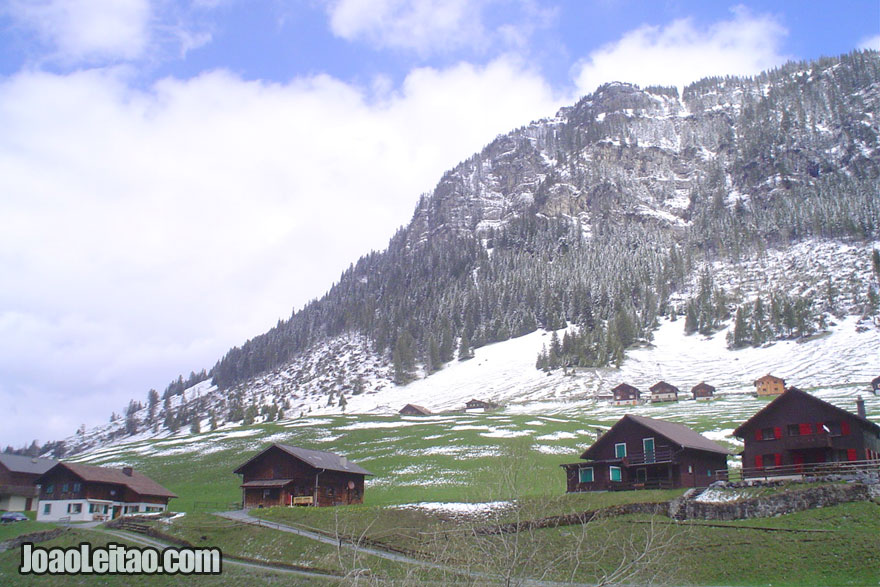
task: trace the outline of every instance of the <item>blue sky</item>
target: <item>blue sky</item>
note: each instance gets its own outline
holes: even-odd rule
[[[683,85],[707,75],[750,75],[793,59],[810,59],[863,47],[880,49],[880,4],[876,0],[843,2],[718,2],[602,0],[559,1],[511,0],[198,0],[0,0],[0,282],[0,401],[5,413],[0,445],[57,439],[71,434],[80,424],[95,425],[154,387],[160,391],[178,374],[210,367],[228,348],[264,331],[327,289],[347,265],[372,249],[382,249],[395,229],[408,220],[420,194],[430,191],[442,173],[505,131],[553,113],[606,81]]]

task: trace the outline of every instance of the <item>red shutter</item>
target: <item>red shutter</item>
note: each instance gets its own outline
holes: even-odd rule
[[[780,453],[775,453],[775,466],[779,467],[782,466],[782,454]]]
[[[755,432],[755,440],[757,441],[761,441],[762,439],[762,433],[761,429],[756,429]]]
[[[756,455],[755,458],[755,467],[758,468],[762,468],[763,466],[763,460],[762,455]]]
[[[847,449],[847,457],[848,461],[856,461],[857,459],[857,453],[856,449]]]
[[[850,426],[848,421],[843,421],[841,424],[841,434],[844,435],[849,435],[850,433]]]
[[[775,427],[774,430],[774,435],[776,439],[781,439],[782,437],[782,431],[781,427]]]
[[[804,460],[804,458],[802,454],[796,453],[792,453],[792,457],[794,464],[803,464]]]
[[[799,434],[802,435],[810,435],[811,433],[811,427],[809,423],[801,423],[799,426]]]
[[[816,422],[815,425],[815,433],[817,434],[821,434],[824,432],[823,427],[823,423],[821,422]]]

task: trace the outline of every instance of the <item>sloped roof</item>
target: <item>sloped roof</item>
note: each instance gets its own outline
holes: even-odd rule
[[[820,399],[804,391],[792,386],[784,392],[776,397],[745,422],[735,429],[733,434],[739,437],[743,437],[743,430],[749,426],[752,422],[762,417],[783,403],[790,401],[805,400],[819,403],[829,407],[836,411],[842,415],[852,418],[873,429],[875,432],[880,433],[880,425],[858,415]]]
[[[425,415],[432,415],[432,412],[425,408],[421,406],[413,404],[408,404],[399,411],[403,412],[407,407],[412,408],[417,411]]]
[[[717,389],[715,387],[711,385],[704,382],[700,382],[700,383],[694,386],[691,390],[692,393],[700,389],[705,389],[713,392]]]
[[[656,393],[660,392],[661,393],[665,390],[672,390],[679,394],[680,390],[675,386],[664,381],[660,381],[649,388],[651,392]]]
[[[633,391],[640,394],[640,390],[632,385],[625,383],[621,383],[612,389],[613,394],[614,393],[626,391]]]
[[[732,452],[684,425],[635,415],[627,414],[616,423],[581,455],[581,459],[590,459],[594,449],[599,446],[603,439],[628,420],[640,424],[672,442],[685,448],[723,454],[733,454]]]
[[[250,463],[273,448],[277,448],[307,464],[315,468],[343,472],[367,475],[374,475],[370,472],[344,457],[334,453],[312,450],[278,443],[274,443],[253,457],[234,471],[237,475]]]
[[[5,453],[0,453],[0,463],[11,472],[42,475],[59,462],[53,459],[32,457]]]
[[[782,378],[774,376],[770,374],[768,374],[759,378],[754,381],[753,385],[757,385],[758,382],[769,381],[778,381],[784,384],[785,380]]]
[[[65,468],[84,481],[91,482],[122,485],[143,496],[155,496],[173,498],[178,496],[148,477],[132,469],[130,476],[124,473],[122,469],[102,467],[77,463],[71,463],[59,462],[35,481],[39,484],[42,479],[59,468]]]

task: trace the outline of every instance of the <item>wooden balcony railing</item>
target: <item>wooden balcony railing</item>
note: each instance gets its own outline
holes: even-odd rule
[[[671,463],[676,461],[676,454],[672,447],[662,446],[651,452],[641,452],[629,454],[622,459],[622,464],[627,467],[632,466],[636,466],[649,464],[666,463]]]
[[[880,460],[865,460],[861,461],[832,462],[820,463],[796,464],[755,468],[729,469],[715,471],[715,480],[734,481],[739,481],[751,479],[765,479],[785,477],[800,477],[838,475],[850,475],[862,472],[880,473]]]

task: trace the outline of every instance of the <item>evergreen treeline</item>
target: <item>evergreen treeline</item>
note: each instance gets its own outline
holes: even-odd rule
[[[125,427],[160,426],[175,430],[209,416],[193,399],[172,410],[170,400],[207,376],[228,393],[211,418],[251,421],[284,413],[280,402],[244,405],[237,385],[282,365],[325,339],[354,331],[369,337],[376,352],[392,359],[394,380],[401,384],[440,369],[445,362],[472,357],[474,348],[542,329],[561,331],[535,362],[540,369],[619,364],[628,345],[649,339],[658,317],[683,312],[686,331],[708,334],[719,329],[738,300],[730,300],[703,274],[695,297],[680,308],[670,306],[670,294],[681,291],[696,263],[716,259],[732,260],[811,237],[876,238],[880,232],[880,214],[877,110],[880,61],[876,52],[857,52],[834,59],[790,64],[752,78],[710,78],[688,86],[681,97],[691,114],[676,122],[620,114],[622,109],[651,109],[658,99],[676,99],[676,88],[634,89],[610,84],[560,114],[563,123],[536,123],[497,139],[481,152],[444,175],[433,194],[421,198],[411,223],[394,235],[385,251],[370,253],[348,268],[324,296],[312,301],[267,332],[231,349],[211,370],[172,381],[160,399],[152,389],[148,397],[148,418]],[[809,333],[819,318],[811,303],[777,293],[763,300],[766,320],[751,303],[737,308],[734,347],[761,343],[765,338]],[[646,200],[661,202],[680,197],[674,181],[654,181],[655,172],[686,176],[690,191],[681,226],[639,212]],[[503,222],[484,223],[485,193],[498,194]],[[677,138],[683,146],[680,152],[637,146],[646,137],[655,142]],[[344,406],[345,396],[328,395],[329,404]]]

